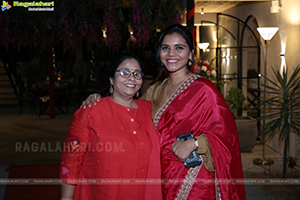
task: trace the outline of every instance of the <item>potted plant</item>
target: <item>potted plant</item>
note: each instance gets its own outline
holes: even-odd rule
[[[274,75],[276,79],[273,81],[266,77],[267,76],[262,75],[266,80],[268,84],[264,85],[264,84],[259,85],[264,89],[257,89],[263,94],[265,93],[266,98],[260,100],[260,103],[256,106],[259,108],[265,108],[265,115],[264,115],[255,119],[258,121],[265,120],[265,125],[261,128],[259,132],[259,136],[266,137],[266,139],[274,137],[276,134],[280,134],[278,138],[279,142],[284,142],[283,163],[283,171],[282,175],[285,179],[287,170],[287,152],[289,148],[290,136],[291,129],[295,133],[300,136],[300,75],[299,77],[300,69],[299,64],[288,79],[288,71],[283,71],[282,76],[279,69],[272,69]]]
[[[237,116],[238,110],[248,110],[250,109],[250,105],[245,103],[245,98],[243,94],[241,89],[232,87],[228,92],[225,98],[226,101],[235,119],[238,131],[240,146],[241,153],[242,152],[247,152],[251,151],[254,147],[256,143],[257,131],[256,121],[252,118],[248,116]]]
[[[231,87],[228,92],[225,98],[226,101],[235,119],[237,115],[237,113],[240,109],[243,110],[248,110],[250,107],[250,105],[245,103],[245,99],[246,100],[243,94],[241,89],[233,87]]]

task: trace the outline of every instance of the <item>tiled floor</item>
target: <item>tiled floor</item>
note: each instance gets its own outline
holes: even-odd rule
[[[263,145],[259,143],[257,143],[254,147],[251,152],[248,153],[248,152],[243,153],[243,151],[241,154],[243,158],[261,158],[263,155]],[[277,153],[266,145],[265,146],[265,158],[278,158],[280,157],[281,159],[281,155]]]

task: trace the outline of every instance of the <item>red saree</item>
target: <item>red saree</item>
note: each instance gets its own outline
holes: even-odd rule
[[[240,199],[245,199],[245,191],[243,181],[243,176],[239,143],[236,125],[232,115],[224,99],[212,82],[204,78],[194,75],[185,80],[181,85],[165,103],[156,114],[153,120],[154,124],[161,136],[160,142],[161,144],[161,158],[163,186],[163,193],[164,199],[210,199],[208,200],[217,199],[227,200]],[[215,172],[207,172],[203,164],[194,168],[187,169],[171,151],[171,144],[176,141],[176,136],[183,134],[188,132],[193,132],[194,136],[205,134],[209,143],[211,149],[215,167]],[[234,184],[236,180],[240,180],[239,184]]]

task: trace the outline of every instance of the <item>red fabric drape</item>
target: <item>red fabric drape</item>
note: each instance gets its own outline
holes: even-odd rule
[[[176,141],[176,136],[186,133],[191,132],[196,136],[201,134],[205,134],[209,142],[213,156],[216,173],[206,171],[203,165],[194,175],[196,179],[188,195],[188,199],[194,199],[208,200],[215,199],[216,190],[214,182],[215,176],[218,177],[222,200],[229,200],[236,199],[245,200],[245,189],[242,183],[243,176],[239,143],[236,125],[232,115],[224,99],[212,82],[204,78],[198,78],[185,89],[176,92],[182,92],[173,100],[169,99],[171,102],[160,118],[157,129],[161,135],[161,148],[162,170],[163,178],[172,181],[169,185],[167,184],[163,185],[164,199],[175,199],[182,184],[186,176],[188,169],[185,168],[183,163],[171,152],[171,144]],[[236,180],[242,181],[234,184]]]
[[[188,0],[187,3],[187,28],[191,31],[193,35],[194,42],[195,44],[195,33],[194,22],[195,8],[195,4],[194,0]]]

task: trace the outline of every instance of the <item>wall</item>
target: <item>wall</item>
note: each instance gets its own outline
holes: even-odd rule
[[[270,13],[270,9],[272,4],[271,2],[262,2],[247,4],[243,4],[225,12],[226,13],[233,15],[243,20],[245,20],[249,15],[253,15],[257,20],[260,27],[265,26],[275,26],[279,27],[279,31],[273,38],[269,46],[268,55],[268,67],[279,67],[281,61],[280,57],[280,53],[285,50],[285,57],[287,66],[290,70],[294,67],[300,64],[300,59],[299,55],[300,49],[300,40],[299,36],[300,32],[300,17],[299,13],[300,7],[300,1],[296,0],[281,0],[281,8],[278,13]],[[266,52],[262,49],[264,54]]]
[[[280,54],[284,53],[285,56],[286,66],[290,73],[292,72],[294,67],[298,66],[300,63],[300,58],[299,54],[300,50],[300,16],[299,12],[300,8],[300,0],[281,0],[281,7],[278,13],[271,13],[270,9],[272,5],[272,2],[266,2],[248,3],[242,4],[232,9],[226,11],[225,13],[232,15],[244,20],[250,15],[254,16],[257,20],[259,27],[268,26],[276,26],[280,28],[276,35],[272,39],[268,49],[267,71],[270,71],[271,67],[281,67],[281,61]],[[300,166],[300,148],[299,137],[293,133],[291,134],[290,156],[296,157],[297,161],[297,166]],[[278,138],[276,137],[267,143],[270,147],[282,155],[283,155],[283,144],[278,144]],[[262,63],[264,63],[265,55],[266,53],[265,48],[262,48]],[[268,77],[272,79],[272,76],[268,75]],[[264,67],[262,64],[262,71]],[[261,40],[262,44],[264,42]]]
[[[244,21],[251,15],[256,18],[259,27],[267,26],[268,27],[275,26],[279,27],[279,30],[271,41],[268,50],[267,71],[270,72],[271,67],[277,68],[281,67],[281,61],[280,54],[284,53],[286,62],[286,66],[290,74],[294,68],[300,64],[300,55],[299,57],[300,49],[300,0],[281,0],[281,7],[277,13],[271,13],[270,9],[272,5],[272,2],[253,2],[243,3],[234,8],[228,10],[222,13],[234,16]],[[290,156],[296,157],[297,161],[297,166],[300,166],[300,148],[299,137],[294,134],[291,135]],[[283,144],[278,144],[278,138],[274,138],[266,144],[270,147],[282,155],[283,155]],[[261,49],[262,53],[261,62],[262,63],[261,70],[264,71],[264,67],[266,51],[263,40],[261,39],[262,48]],[[195,23],[199,23],[204,17],[200,15],[195,15]],[[211,14],[206,17],[213,21],[216,17]],[[273,77],[267,73],[267,76],[272,79],[275,77]]]

